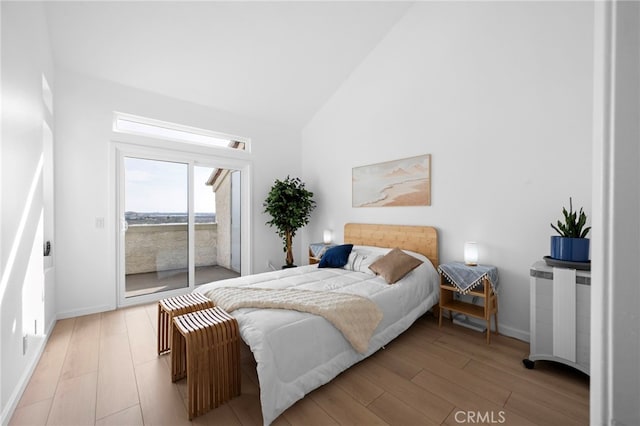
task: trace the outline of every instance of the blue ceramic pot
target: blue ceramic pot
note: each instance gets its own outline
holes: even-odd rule
[[[551,236],[551,258],[565,261],[584,262],[589,261],[589,239],[585,238],[573,238],[558,236]]]

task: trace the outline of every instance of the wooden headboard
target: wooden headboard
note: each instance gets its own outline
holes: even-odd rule
[[[347,223],[344,227],[344,242],[352,244],[394,248],[396,247],[416,252],[425,255],[432,263],[437,268],[439,264],[438,253],[438,238],[437,231],[434,227],[424,226],[387,225]]]

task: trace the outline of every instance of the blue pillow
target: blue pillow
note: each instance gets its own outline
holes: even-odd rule
[[[345,244],[343,245],[336,246],[327,250],[321,258],[318,267],[321,268],[329,267],[330,268],[340,268],[347,264],[349,256],[353,247],[353,244]]]

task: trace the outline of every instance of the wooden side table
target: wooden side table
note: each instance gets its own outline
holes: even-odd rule
[[[213,302],[204,295],[197,293],[191,293],[183,295],[164,299],[158,302],[157,342],[157,349],[158,355],[171,351],[171,333],[172,321],[174,317],[191,312],[204,309],[209,308],[214,306]]]
[[[309,255],[308,260],[310,265],[319,263],[322,256],[326,250],[330,248],[335,246],[335,244],[315,243],[310,243],[309,246]]]
[[[468,266],[460,262],[451,262],[440,265],[438,269],[441,276],[439,310],[439,326],[442,325],[443,308],[447,310],[452,321],[454,312],[485,320],[487,324],[486,338],[488,344],[490,343],[491,329],[491,315],[494,315],[495,331],[499,335],[498,324],[498,297],[496,293],[498,282],[498,272],[496,266],[486,265]],[[482,299],[483,305],[478,305],[458,300],[454,297],[456,293],[472,295]]]
[[[171,363],[173,383],[186,375],[188,392],[188,412],[190,420],[241,394],[240,341],[240,335],[237,321],[219,306],[189,313],[174,318],[172,359]]]

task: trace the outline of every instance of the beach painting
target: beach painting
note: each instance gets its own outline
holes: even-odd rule
[[[431,154],[352,168],[352,207],[412,206],[429,206],[431,202],[431,190],[430,186],[431,176]]]

